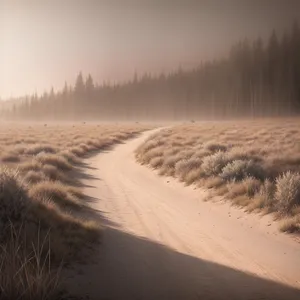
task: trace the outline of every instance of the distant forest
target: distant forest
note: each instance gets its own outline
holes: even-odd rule
[[[128,82],[120,84],[109,84],[95,85],[93,79],[90,75],[85,79],[80,72],[74,86],[67,85],[61,90],[56,92],[53,90],[40,96],[34,95],[25,97],[14,103],[10,109],[2,110],[2,116],[9,119],[62,120],[153,120],[168,119],[172,120],[199,119],[223,119],[235,117],[252,117],[296,115],[300,113],[300,33],[299,26],[295,22],[289,31],[279,37],[274,30],[268,40],[264,42],[259,38],[251,42],[246,39],[233,46],[227,58],[201,63],[195,69],[187,71],[179,69],[173,73],[154,76],[147,74],[140,76],[135,75],[133,79]]]

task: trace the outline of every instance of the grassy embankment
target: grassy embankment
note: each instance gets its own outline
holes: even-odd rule
[[[211,195],[218,195],[231,200],[234,204],[245,207],[247,211],[261,211],[265,213],[274,212],[277,219],[281,219],[280,230],[288,232],[300,232],[300,121],[293,119],[273,120],[202,123],[177,126],[163,130],[152,136],[136,150],[136,157],[139,162],[158,170],[160,175],[174,176],[188,185],[194,184],[200,187],[205,187],[211,190]]]
[[[75,172],[80,165],[83,157],[88,153],[105,149],[131,137],[147,128],[142,126],[92,125],[83,124],[67,125],[55,125],[1,124],[0,135],[0,299],[58,299],[60,270],[63,265],[71,262],[77,258],[81,249],[98,241],[101,236],[101,224],[85,218],[84,213],[87,204],[82,190],[76,186]]]

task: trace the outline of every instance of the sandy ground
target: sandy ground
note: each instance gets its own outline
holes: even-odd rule
[[[134,150],[154,131],[145,133],[140,137],[117,146],[112,150],[87,159],[82,181],[85,186],[85,192],[90,198],[92,208],[97,211],[97,216],[105,226],[103,241],[92,258],[92,263],[77,265],[69,272],[67,283],[69,292],[87,299],[113,300],[120,299],[144,300],[211,299],[300,299],[300,243],[296,242],[293,237],[279,232],[276,223],[271,222],[271,217],[245,213],[240,209],[233,207],[228,203],[213,201],[205,202],[206,192],[192,187],[186,187],[175,179],[158,176],[155,172],[134,162]]]

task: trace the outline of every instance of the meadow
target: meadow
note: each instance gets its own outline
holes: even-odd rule
[[[286,119],[210,122],[194,122],[167,128],[153,135],[136,150],[136,158],[138,162],[157,170],[160,175],[175,177],[186,184],[210,190],[210,198],[220,197],[224,200],[230,200],[234,204],[245,208],[249,212],[273,213],[275,219],[280,220],[280,230],[287,232],[300,232],[300,119]]]
[[[76,179],[76,174],[83,164],[83,159],[86,155],[96,153],[103,150],[108,150],[116,144],[135,136],[148,127],[137,125],[103,125],[79,123],[73,124],[24,124],[1,123],[0,134],[0,299],[59,299],[61,268],[79,258],[80,251],[101,240],[101,224],[88,218],[86,213],[88,206],[80,184],[80,180]]]

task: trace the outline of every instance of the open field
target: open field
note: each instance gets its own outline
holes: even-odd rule
[[[108,149],[112,146],[125,140],[133,137],[148,127],[137,125],[106,125],[76,124],[71,125],[55,124],[3,124],[0,129],[0,251],[0,299],[16,299],[22,296],[27,299],[52,299],[57,291],[59,273],[62,265],[73,261],[78,258],[79,250],[88,245],[98,241],[101,235],[101,224],[88,219],[85,213],[87,206],[84,195],[80,187],[80,182],[76,177],[77,170],[82,163],[82,159],[86,154]]]
[[[211,195],[219,195],[231,200],[237,205],[244,206],[249,211],[275,212],[276,218],[281,219],[280,227],[282,231],[293,232],[299,232],[300,226],[300,119],[282,119],[278,120],[223,122],[211,122],[182,125],[160,131],[149,138],[136,150],[136,157],[139,162],[158,170],[160,175],[174,176],[189,185],[193,184],[199,187],[205,187],[212,190]]]

